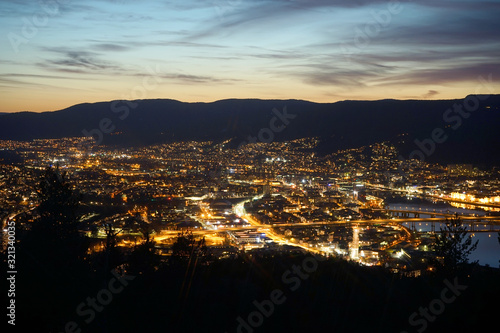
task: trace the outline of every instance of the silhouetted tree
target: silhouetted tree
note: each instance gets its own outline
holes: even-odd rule
[[[142,235],[145,241],[145,243],[149,243],[153,242],[151,235],[152,235],[154,231],[151,227],[150,223],[147,222],[140,218],[138,226],[139,231]]]
[[[128,270],[133,274],[154,272],[158,267],[161,261],[161,258],[157,252],[153,238],[151,237],[153,230],[150,224],[140,217],[140,215],[136,215],[135,220],[139,231],[142,235],[144,240],[141,244],[136,245],[133,250],[128,259]]]
[[[59,168],[48,167],[41,178],[37,189],[37,193],[40,201],[37,210],[38,216],[33,223],[30,230],[24,234],[20,242],[21,249],[39,263],[43,265],[49,265],[51,269],[56,269],[61,265],[66,268],[73,263],[82,262],[86,257],[89,243],[87,238],[79,232],[79,220],[77,212],[82,195],[67,181],[65,172],[60,172]]]
[[[99,253],[98,258],[102,258],[100,265],[103,267],[105,272],[107,273],[112,269],[122,263],[122,255],[121,251],[117,247],[117,237],[122,231],[122,229],[116,229],[112,223],[104,223],[104,229],[106,236],[105,248],[103,253]],[[102,264],[103,260],[105,264]]]
[[[180,310],[177,316],[179,321],[181,320],[191,288],[193,278],[199,264],[206,262],[209,257],[209,254],[204,237],[198,240],[196,240],[192,232],[182,233],[179,233],[176,241],[172,247],[172,254],[170,258],[170,265],[176,269],[183,271],[184,276],[179,293]]]
[[[127,270],[132,274],[136,274],[143,273],[149,274],[155,271],[158,267],[161,261],[161,257],[157,252],[154,241],[146,242],[146,241],[142,243],[135,246],[133,250],[130,254],[128,260],[127,266]]]
[[[104,226],[106,235],[106,239],[105,250],[108,251],[116,247],[116,243],[117,235],[123,230],[116,230],[112,224],[107,222]]]
[[[461,266],[465,265],[469,263],[468,258],[471,253],[476,249],[479,241],[472,243],[472,235],[468,235],[467,227],[463,225],[462,221],[457,214],[455,217],[446,220],[445,227],[441,227],[441,233],[437,235],[436,244],[436,252],[438,255],[443,257],[443,264],[446,268],[454,270]]]
[[[179,233],[176,241],[172,247],[172,254],[171,258],[175,261],[190,261],[194,258],[198,257],[206,259],[209,254],[205,239],[204,237],[198,240],[197,241],[192,233],[193,232]]]
[[[20,234],[16,253],[17,267],[21,273],[15,283],[20,287],[15,291],[20,306],[19,313],[25,316],[36,314],[40,318],[37,324],[41,331],[59,331],[73,310],[70,305],[82,298],[91,274],[86,258],[89,244],[88,238],[80,233],[78,210],[81,195],[67,180],[65,173],[60,172],[59,168],[50,167],[45,170],[36,190],[39,197],[39,204],[35,211],[33,223],[26,223],[31,226]],[[23,325],[31,325],[30,321],[23,321]]]

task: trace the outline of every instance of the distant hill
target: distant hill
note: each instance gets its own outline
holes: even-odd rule
[[[134,146],[170,141],[197,140],[211,140],[218,141],[230,139],[235,148],[250,135],[262,140],[286,140],[305,137],[321,137],[321,143],[318,152],[324,154],[340,149],[360,146],[386,140],[398,142],[405,158],[418,147],[413,140],[431,139],[433,130],[436,141],[445,141],[436,145],[435,152],[425,157],[427,161],[435,161],[443,163],[479,163],[498,166],[500,159],[500,95],[487,96],[471,96],[467,99],[426,101],[414,100],[348,101],[333,103],[316,103],[299,100],[228,99],[209,103],[187,103],[164,99],[104,102],[79,104],[59,111],[38,113],[22,112],[5,114],[0,117],[0,139],[25,140],[40,138],[54,138],[82,136],[84,130],[98,129],[100,125],[105,130],[112,128],[113,135],[104,133],[102,144]],[[284,107],[291,116],[285,129],[281,120],[272,120],[278,112],[283,113]],[[455,113],[452,109],[454,105],[463,108]],[[468,113],[463,103],[475,111]]]

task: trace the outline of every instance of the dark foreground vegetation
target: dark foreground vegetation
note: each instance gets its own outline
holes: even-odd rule
[[[366,267],[335,258],[327,259],[300,252],[282,254],[274,253],[262,254],[240,253],[229,259],[215,259],[201,241],[196,241],[188,235],[181,235],[174,246],[171,257],[159,257],[146,230],[143,241],[130,251],[122,251],[114,242],[115,233],[110,226],[105,249],[99,252],[90,253],[88,239],[78,234],[75,214],[78,204],[79,196],[56,171],[48,170],[38,189],[40,197],[39,216],[29,229],[18,227],[16,250],[17,279],[16,284],[16,331],[23,332],[297,332],[479,332],[496,325],[500,295],[500,273],[498,269],[462,263],[455,266],[449,263],[434,272],[428,272],[418,277],[408,277],[393,273],[381,267]],[[4,277],[2,290],[8,290],[8,282]],[[3,252],[2,261],[7,259]]]
[[[379,268],[362,267],[340,260],[319,261],[316,271],[301,277],[293,273],[288,276],[293,282],[283,280],[283,274],[304,262],[306,255],[288,255],[269,257],[253,257],[243,255],[236,259],[215,261],[209,265],[200,264],[187,270],[187,264],[171,267],[167,265],[152,273],[136,275],[121,292],[113,295],[110,303],[102,306],[102,312],[95,311],[95,319],[90,315],[92,306],[82,307],[86,312],[77,309],[82,302],[87,304],[88,297],[99,299],[99,292],[107,287],[112,275],[101,272],[92,274],[84,269],[46,270],[41,267],[20,269],[17,291],[17,313],[16,328],[41,332],[64,332],[68,322],[74,321],[81,332],[235,332],[240,324],[237,320],[240,316],[248,323],[249,314],[257,310],[254,301],[268,306],[273,289],[284,292],[278,299],[280,303],[266,308],[267,317],[263,316],[263,322],[254,332],[414,332],[424,328],[429,332],[452,332],[479,331],[496,321],[500,291],[500,275],[497,269],[476,268],[453,277],[436,274],[416,278],[400,277]],[[447,286],[445,278],[453,285],[455,277],[460,286],[466,286],[450,304],[445,304],[443,312],[435,316],[429,311],[430,320],[424,320],[425,315],[418,314],[410,324],[409,319],[413,313],[434,305],[436,312],[442,311],[434,300],[441,299],[442,292]],[[446,297],[453,298],[453,292],[446,292]],[[259,316],[249,320],[259,322]],[[242,328],[239,332],[250,332]]]

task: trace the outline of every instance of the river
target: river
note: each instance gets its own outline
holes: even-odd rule
[[[477,214],[477,216],[484,216],[488,213],[479,209],[466,209],[453,207],[445,203],[434,204],[430,202],[426,202],[421,200],[415,200],[418,202],[414,203],[412,198],[401,197],[401,200],[393,200],[388,205],[389,209],[417,211],[422,211],[421,217],[431,217],[424,212],[426,211],[432,212],[455,213],[468,215],[473,214]],[[500,253],[500,245],[497,232],[486,232],[472,232],[473,240],[479,240],[477,249],[468,257],[472,261],[478,260],[480,265],[488,265],[494,267],[499,267]],[[416,223],[415,227],[419,231],[431,231],[431,223]],[[489,230],[489,225],[477,225],[474,230]],[[443,225],[436,225],[434,229],[439,230]],[[404,223],[403,225],[410,227],[410,223]]]

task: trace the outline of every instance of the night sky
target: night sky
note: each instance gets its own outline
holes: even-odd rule
[[[45,1],[1,0],[0,5],[0,112],[57,110],[79,103],[123,99],[168,98],[191,102],[200,101],[205,102],[228,98],[302,99],[320,102],[331,102],[348,99],[369,100],[390,98],[405,99],[437,99],[460,98],[472,93],[500,93],[500,1],[432,0],[404,1],[332,0],[184,0],[180,1],[78,0]],[[480,81],[479,76],[493,81],[486,90]]]

